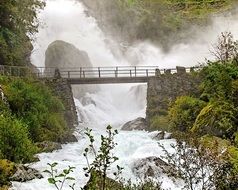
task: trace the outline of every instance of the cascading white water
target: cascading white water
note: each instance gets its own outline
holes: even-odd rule
[[[71,0],[48,0],[46,8],[39,16],[44,24],[44,28],[41,28],[34,44],[34,51],[32,57],[32,62],[37,66],[44,66],[44,53],[48,45],[55,40],[63,40],[71,43],[80,49],[87,52],[94,66],[130,65],[129,60],[138,60],[139,64],[144,65],[157,65],[162,68],[169,67],[173,67],[177,65],[183,65],[185,66],[194,65],[208,56],[210,44],[215,40],[220,31],[226,30],[230,30],[234,35],[238,35],[238,23],[231,19],[227,23],[227,19],[217,19],[209,31],[206,31],[207,36],[201,33],[201,40],[195,40],[189,44],[182,44],[174,46],[169,54],[163,54],[160,48],[154,46],[147,42],[142,42],[128,48],[126,55],[127,56],[118,60],[114,57],[106,43],[107,39],[99,28],[95,19],[86,15],[85,8],[82,3]],[[63,149],[49,153],[45,153],[39,154],[40,161],[30,165],[42,172],[46,168],[48,163],[59,162],[59,169],[66,168],[68,165],[77,167],[73,175],[76,179],[76,189],[85,185],[88,179],[84,175],[83,169],[86,165],[86,161],[83,156],[83,152],[85,148],[89,143],[81,131],[86,127],[93,128],[93,133],[98,143],[100,140],[100,135],[105,133],[105,126],[109,124],[118,129],[124,123],[140,116],[145,117],[146,97],[146,86],[138,88],[138,85],[103,85],[97,93],[91,94],[87,94],[79,100],[75,100],[78,111],[80,123],[76,135],[80,142],[63,145]],[[151,156],[159,156],[163,153],[158,146],[157,141],[151,139],[150,134],[144,131],[132,131],[130,132],[120,131],[115,140],[118,144],[115,149],[115,155],[119,157],[119,161],[116,163],[124,168],[122,177],[129,179],[136,180],[132,170],[132,166],[135,161],[141,158],[145,158]],[[45,178],[24,183],[13,183],[13,190],[52,190],[55,188],[47,183],[47,175],[43,173]],[[160,177],[164,188],[181,189],[181,184],[175,184],[165,176]],[[173,140],[164,140],[162,142],[168,150]],[[115,170],[113,166],[110,175]]]

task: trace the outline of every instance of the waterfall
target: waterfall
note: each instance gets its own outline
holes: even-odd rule
[[[106,66],[127,65],[136,60],[141,65],[156,65],[162,68],[173,67],[177,65],[190,66],[195,65],[199,62],[204,60],[204,57],[209,57],[209,48],[221,31],[226,30],[230,30],[234,35],[238,35],[236,17],[231,17],[234,19],[219,18],[215,19],[213,24],[208,30],[210,31],[201,32],[201,39],[193,40],[187,44],[180,44],[172,47],[170,52],[166,54],[162,52],[160,48],[153,45],[148,42],[139,42],[127,48],[126,56],[119,59],[114,57],[113,53],[107,43],[108,39],[100,29],[95,18],[93,18],[87,15],[86,9],[82,3],[71,0],[48,0],[45,9],[38,14],[42,24],[36,37],[34,43],[34,49],[32,57],[32,62],[37,66],[44,66],[44,54],[49,44],[55,40],[63,40],[73,44],[78,48],[87,52],[94,66]],[[116,128],[120,129],[121,125],[130,120],[140,117],[145,117],[146,99],[146,85],[138,87],[138,85],[102,85],[99,91],[93,94],[87,94],[80,99],[75,99],[79,117],[80,123],[76,130],[76,135],[79,141],[75,143],[64,145],[62,150],[58,150],[51,153],[43,153],[39,154],[40,161],[29,165],[42,172],[44,178],[42,179],[37,179],[24,183],[13,183],[13,190],[54,190],[54,187],[48,184],[47,179],[47,174],[43,173],[47,167],[47,163],[59,162],[59,169],[63,169],[70,165],[76,167],[76,171],[72,174],[76,179],[76,190],[85,185],[88,179],[84,175],[83,169],[86,165],[86,161],[82,154],[89,142],[82,132],[83,128],[88,127],[92,128],[97,142],[100,142],[100,135],[105,133],[105,127],[109,124]],[[163,151],[159,148],[156,140],[151,139],[150,134],[144,131],[132,131],[130,132],[120,131],[115,140],[118,144],[115,149],[115,155],[119,157],[119,161],[112,167],[109,176],[115,171],[115,165],[118,164],[124,168],[122,175],[123,178],[135,180],[135,177],[132,171],[132,166],[135,161],[141,158],[145,158],[151,156],[161,156]],[[163,174],[161,178],[163,188],[181,189],[181,184],[173,182]],[[163,140],[162,142],[168,150],[170,145],[175,140]]]

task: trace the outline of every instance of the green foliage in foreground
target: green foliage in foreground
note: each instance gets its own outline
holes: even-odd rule
[[[206,104],[205,102],[198,99],[187,96],[181,96],[183,97],[178,97],[174,104],[169,111],[169,116],[171,124],[172,122],[172,127],[177,129],[178,130],[185,132],[192,128],[193,124],[195,121],[197,116]]]
[[[61,141],[63,137],[68,131],[64,118],[64,106],[58,98],[54,96],[50,89],[45,85],[39,81],[32,79],[9,78],[1,76],[0,81],[5,96],[6,102],[1,100],[0,101],[0,159],[7,159],[16,162],[26,162],[32,159],[37,150],[33,144],[33,142],[49,141]]]
[[[27,126],[22,122],[21,121],[9,116],[5,116],[1,115],[0,118],[0,156],[1,158],[10,160],[16,162],[25,162],[30,161],[33,156],[36,152],[36,148],[33,144],[31,140],[29,138]]]
[[[0,160],[0,190],[5,190],[9,189],[6,187],[11,184],[9,182],[11,176],[13,175],[15,171],[15,167],[14,163],[13,163],[9,161],[4,159],[5,160]]]
[[[17,78],[13,79],[2,77],[4,78],[0,78],[0,82],[3,84],[4,92],[8,102],[9,106],[9,112],[17,118],[21,120],[25,123],[28,129],[30,136],[34,142],[42,141],[46,140],[55,141],[59,141],[64,132],[65,128],[65,123],[63,119],[63,113],[64,107],[60,100],[52,94],[49,88],[42,83],[38,81],[29,79],[23,79]]]
[[[192,129],[192,131],[197,133],[201,135],[204,135],[208,134],[221,137],[228,137],[230,140],[234,134],[237,130],[236,119],[237,114],[238,116],[238,109],[234,107],[234,106],[231,102],[221,101],[216,101],[214,102],[209,104],[201,110],[201,111],[197,116],[196,120]]]

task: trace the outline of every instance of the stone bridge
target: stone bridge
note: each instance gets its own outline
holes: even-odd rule
[[[150,122],[153,117],[163,116],[167,115],[168,107],[178,96],[194,94],[199,94],[199,90],[200,78],[195,71],[201,69],[198,67],[193,67],[189,68],[181,67],[177,67],[173,69],[160,69],[154,66],[148,67],[149,66],[131,67],[109,67],[85,68],[87,67],[62,69],[63,68],[38,68],[30,69],[26,67],[6,66],[0,66],[0,75],[6,75],[20,77],[32,76],[40,79],[52,88],[56,95],[63,99],[68,110],[68,118],[73,114],[76,119],[75,108],[71,85],[94,84],[132,83],[148,83],[147,92],[147,104],[146,115],[148,124],[150,127]]]
[[[31,75],[41,79],[60,78],[66,79],[71,85],[84,84],[102,84],[125,83],[148,83],[149,79],[156,77],[158,77],[163,74],[167,75],[176,73],[181,74],[193,71],[194,70],[199,68],[195,67],[188,68],[182,67],[178,67],[170,69],[160,69],[156,66],[127,66],[105,67],[90,67],[68,68],[41,67],[35,68],[30,70],[30,69],[26,67],[10,66],[0,66],[0,74],[22,77],[29,75]]]

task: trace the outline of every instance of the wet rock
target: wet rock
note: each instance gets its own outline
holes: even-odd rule
[[[144,118],[140,117],[136,119],[128,122],[123,125],[122,130],[128,131],[137,130],[145,130],[147,127],[146,120]]]
[[[135,162],[132,168],[133,173],[138,177],[144,179],[144,178],[153,177],[157,177],[163,174],[164,172],[172,169],[173,168],[161,159],[157,157],[148,157],[135,161]]]
[[[163,131],[155,131],[153,132],[152,132],[148,135],[154,140],[163,140],[164,138],[165,132]]]
[[[27,166],[21,165],[21,164],[16,166],[16,170],[15,174],[9,179],[12,181],[24,182],[29,181],[35,179],[40,179],[44,177],[36,170]]]
[[[163,131],[156,131],[149,133],[149,136],[154,140],[158,140],[171,139],[172,137],[172,133],[168,133]]]
[[[51,151],[62,149],[62,147],[60,143],[53,142],[47,141],[43,141],[45,142],[36,143],[37,147],[40,148],[41,151],[44,152],[53,152]]]
[[[78,142],[78,140],[75,135],[71,134],[69,134],[65,136],[61,142],[62,143],[69,143]]]

